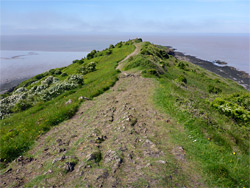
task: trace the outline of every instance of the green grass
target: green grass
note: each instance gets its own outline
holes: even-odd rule
[[[9,117],[0,121],[1,139],[0,137],[1,148],[0,155],[2,168],[7,163],[11,161],[29,149],[37,138],[48,131],[52,127],[67,119],[71,118],[77,110],[81,102],[77,99],[81,96],[92,98],[99,95],[107,90],[114,85],[118,78],[119,71],[115,69],[119,61],[123,59],[135,49],[134,45],[124,45],[120,48],[115,48],[111,50],[114,52],[110,55],[99,56],[95,58],[85,61],[88,62],[97,61],[96,71],[84,75],[84,80],[85,84],[81,87],[68,91],[57,97],[47,102],[40,102],[31,108],[25,111],[13,114]],[[69,75],[78,73],[76,72],[82,65],[75,63],[61,70]],[[23,86],[31,80],[36,78],[32,78],[20,84]],[[64,103],[70,99],[71,99],[72,103],[68,105]],[[64,79],[59,74],[58,79]]]
[[[126,70],[133,69],[144,70],[148,73],[143,75],[149,77],[154,77],[159,83],[154,95],[154,103],[162,112],[167,114],[176,122],[176,128],[171,130],[171,141],[176,144],[183,146],[186,152],[188,160],[192,163],[197,165],[196,168],[197,172],[201,173],[205,181],[209,186],[226,187],[249,187],[249,135],[250,127],[244,123],[238,122],[211,106],[210,102],[216,98],[230,95],[236,93],[249,96],[249,92],[233,81],[225,79],[188,62],[178,60],[171,56],[164,58],[160,57],[154,46],[147,44],[146,47],[147,52],[142,48],[143,53],[135,57],[124,66]],[[153,68],[157,70],[165,66],[165,73],[161,74],[159,78],[153,74],[149,75],[149,69]],[[187,83],[183,84],[177,81],[181,75],[186,78]],[[220,92],[211,92],[211,87],[215,88],[219,88]],[[181,132],[178,127],[182,127],[185,131]]]

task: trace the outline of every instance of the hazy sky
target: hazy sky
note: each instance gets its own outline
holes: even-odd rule
[[[249,17],[249,0],[139,0],[135,1],[129,0],[93,0],[89,1],[85,0],[56,0],[52,1],[48,0],[0,0],[1,4],[1,35],[17,35],[21,34],[44,35],[57,34],[55,35],[76,34],[90,34],[106,33],[110,34],[131,33],[224,33],[249,33]]]

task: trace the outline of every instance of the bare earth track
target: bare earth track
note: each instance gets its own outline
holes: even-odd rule
[[[152,79],[141,77],[140,73],[135,74],[129,73],[121,73],[119,80],[109,91],[98,97],[93,100],[84,102],[75,116],[71,119],[60,124],[38,139],[33,149],[28,152],[33,158],[22,157],[18,159],[10,165],[10,170],[0,176],[1,180],[0,187],[20,187],[24,186],[33,187],[73,187],[77,186],[82,187],[164,187],[168,186],[173,187],[203,187],[204,185],[199,182],[200,177],[197,175],[188,175],[187,170],[189,165],[185,158],[185,152],[183,148],[169,143],[168,132],[166,127],[175,126],[173,121],[170,118],[154,109],[151,99],[157,82]],[[138,45],[136,49],[127,59],[140,51]],[[183,176],[187,176],[185,180],[181,180]],[[122,61],[118,67],[121,68]],[[174,161],[176,166],[172,167]]]

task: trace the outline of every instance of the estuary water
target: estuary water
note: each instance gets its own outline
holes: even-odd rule
[[[40,73],[47,71],[51,69],[56,68],[67,66],[71,64],[73,60],[82,58],[86,56],[88,52],[58,52],[36,51],[26,51],[6,50],[1,50],[0,58],[1,62],[0,70],[1,74],[0,78],[1,78],[0,84],[8,82],[12,80],[17,80],[19,79],[31,77]]]
[[[186,54],[195,56],[202,59],[210,61],[219,60],[227,62],[229,66],[232,66],[240,70],[250,73],[249,56],[249,35],[168,35],[158,34],[156,35],[126,34],[124,35],[96,35],[74,36],[1,36],[0,67],[0,84],[8,82],[15,79],[25,78],[30,77],[48,70],[54,68],[62,67],[71,64],[74,59],[80,59],[93,49],[100,50],[107,48],[110,44],[114,44],[120,41],[126,41],[133,38],[140,37],[145,41],[149,41],[156,44],[167,46],[171,46],[177,50]]]

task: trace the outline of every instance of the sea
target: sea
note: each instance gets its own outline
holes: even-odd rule
[[[92,49],[101,50],[107,48],[110,44],[114,44],[120,41],[126,41],[133,38],[140,37],[145,41],[149,41],[156,44],[167,46],[171,46],[178,51],[182,52],[187,55],[192,55],[205,60],[211,61],[220,60],[226,62],[228,66],[236,67],[236,69],[250,73],[250,67],[249,54],[250,50],[249,45],[249,35],[243,34],[226,34],[210,35],[212,34],[192,35],[155,34],[147,35],[134,34],[134,35],[127,34],[123,35],[99,35],[65,36],[1,36],[0,61],[0,85],[9,81],[18,79],[27,78],[54,68],[63,67],[71,64],[73,60],[84,58]]]

